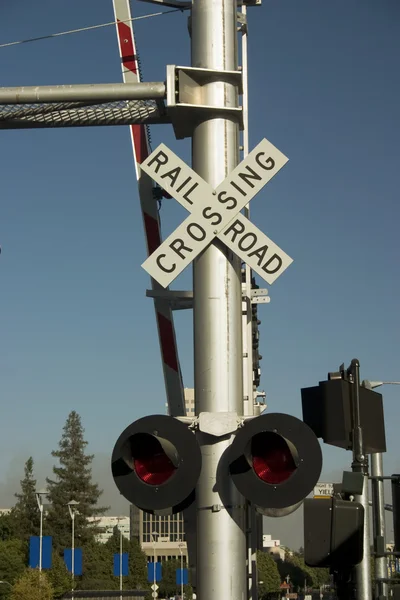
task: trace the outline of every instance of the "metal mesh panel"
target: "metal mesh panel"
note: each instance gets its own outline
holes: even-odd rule
[[[133,100],[129,101],[119,101],[103,104],[92,105],[84,103],[49,103],[0,105],[0,129],[71,127],[117,125],[144,124],[169,123],[170,121],[165,112],[164,102],[152,100]]]

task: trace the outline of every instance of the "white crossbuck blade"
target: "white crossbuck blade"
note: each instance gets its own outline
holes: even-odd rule
[[[206,248],[216,236],[266,281],[271,285],[293,261],[290,257],[246,218],[240,212],[248,203],[289,160],[265,138],[256,147],[215,190],[168,148],[163,143],[141,164],[141,168],[155,181],[189,211],[190,215],[160,246],[141,266],[163,287],[167,287],[200,252]]]

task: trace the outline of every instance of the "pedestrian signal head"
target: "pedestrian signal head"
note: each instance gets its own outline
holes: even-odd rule
[[[112,459],[112,473],[116,484],[121,494],[131,503],[148,512],[170,509],[172,513],[179,512],[193,501],[195,488],[201,467],[201,452],[195,437],[185,424],[173,417],[162,415],[155,415],[142,418],[130,425],[120,436],[114,448]]]

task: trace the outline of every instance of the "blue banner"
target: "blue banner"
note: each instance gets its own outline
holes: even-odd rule
[[[177,569],[176,570],[176,584],[179,585],[187,585],[188,583],[188,570],[187,568],[179,569],[181,568]]]
[[[162,577],[162,566],[161,562],[148,562],[147,564],[148,576],[148,581],[151,582],[157,581],[161,581]]]
[[[82,575],[82,548],[74,548],[74,575]],[[70,573],[72,573],[72,550],[73,549],[69,548],[64,550],[64,561],[67,568]]]
[[[121,554],[115,552],[114,557],[113,570],[113,574],[116,576],[120,576],[120,572],[121,562],[120,560]],[[128,553],[122,553],[122,575],[126,577],[129,573],[128,568]]]
[[[38,568],[40,561],[40,536],[30,536],[29,555],[29,568]],[[42,536],[42,569],[50,569],[52,565],[52,536]]]

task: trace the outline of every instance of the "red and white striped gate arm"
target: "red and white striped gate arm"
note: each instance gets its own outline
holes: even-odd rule
[[[169,412],[173,416],[181,416],[186,414],[182,377],[178,355],[175,331],[172,311],[167,301],[158,299],[154,300],[159,339]],[[149,143],[146,126],[142,125],[131,125],[130,127],[135,166],[148,255],[152,254],[161,243],[160,223],[157,198],[155,198],[153,181],[140,169],[140,164],[149,156]],[[124,83],[135,83],[140,81],[140,75],[130,9],[129,0],[113,0],[114,11],[121,61],[123,79]],[[153,290],[160,290],[164,289],[152,278],[151,282]]]

